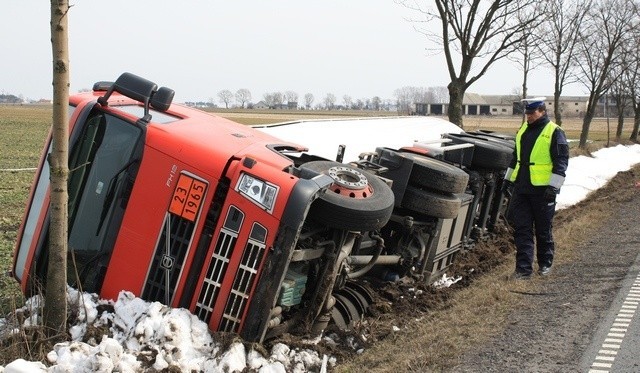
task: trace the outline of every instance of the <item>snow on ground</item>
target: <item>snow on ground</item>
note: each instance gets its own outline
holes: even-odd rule
[[[557,198],[557,209],[562,209],[570,206],[584,199],[591,192],[603,186],[614,176],[619,172],[628,170],[637,163],[640,163],[640,145],[636,144],[631,146],[618,145],[610,148],[603,148],[593,153],[591,157],[583,156],[573,157],[570,159],[565,181]]]
[[[48,368],[40,362],[17,360],[0,369],[4,373],[51,372],[138,372],[153,369],[159,371],[170,367],[179,371],[238,372],[248,369],[265,373],[323,371],[328,364],[334,364],[335,360],[318,354],[311,350],[294,350],[283,344],[274,345],[269,356],[263,356],[260,352],[246,347],[241,340],[234,341],[224,352],[214,340],[205,323],[185,309],[174,309],[157,302],[147,302],[126,291],[121,292],[116,301],[101,300],[94,294],[81,293],[69,287],[66,299],[77,316],[74,324],[70,330],[72,341],[56,344],[53,350],[46,356],[52,366]],[[23,327],[38,324],[42,302],[39,296],[31,297],[18,312],[27,316]],[[98,341],[93,339],[87,331],[94,328],[107,328],[111,337],[104,336]],[[11,325],[10,320],[0,331],[0,339],[8,333],[19,333],[20,325]]]
[[[0,373],[45,372],[137,372],[149,367],[159,370],[172,366],[182,371],[228,372],[250,370],[264,373],[285,372],[325,371],[328,365],[335,365],[335,359],[318,355],[315,351],[294,349],[284,344],[275,344],[268,357],[255,350],[249,349],[239,340],[223,351],[221,346],[214,341],[205,323],[185,309],[173,309],[156,302],[147,302],[135,297],[130,292],[121,292],[116,301],[99,300],[95,294],[79,293],[69,288],[68,297],[73,304],[79,304],[76,321],[71,329],[72,341],[57,344],[47,357],[51,365],[48,369],[43,363],[17,360],[0,369]],[[371,145],[381,144],[394,148],[413,145],[414,141],[436,140],[445,132],[460,132],[459,128],[446,121],[433,118],[413,117],[379,120],[311,121],[285,125],[264,127],[260,129],[287,140],[302,143],[309,147],[311,152],[333,160],[339,143],[347,146],[345,161],[354,160],[362,152],[375,150]],[[620,146],[598,150],[590,157],[583,156],[571,158],[565,183],[558,198],[558,209],[566,208],[584,199],[588,193],[602,186],[618,172],[626,170],[640,161],[640,145]],[[33,296],[19,312],[29,315],[22,326],[37,325],[40,317],[41,299]],[[0,339],[8,333],[17,333],[21,325],[12,324],[12,320],[0,320]],[[99,341],[88,338],[88,330],[97,327],[109,328],[111,337],[104,337]],[[443,277],[443,284],[456,280]]]

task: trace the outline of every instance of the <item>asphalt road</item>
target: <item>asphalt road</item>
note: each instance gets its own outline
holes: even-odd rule
[[[640,372],[640,312],[638,308],[640,304],[640,253],[636,258],[622,282],[621,286],[606,315],[599,323],[591,343],[585,352],[580,365],[581,371],[597,373],[606,372]],[[626,235],[613,235],[614,245],[626,245],[640,247],[640,222],[633,225]]]
[[[600,223],[599,229],[589,232],[585,242],[578,248],[576,256],[553,265],[553,273],[547,278],[535,277],[535,291],[521,294],[526,305],[512,312],[501,331],[481,346],[465,354],[452,372],[554,372],[640,372],[640,239],[640,188],[627,189],[629,184],[628,180],[599,196],[606,203],[610,202],[616,206],[615,214]],[[610,197],[615,194],[622,195],[621,185],[625,186],[624,201],[619,205]],[[572,214],[581,214],[584,210],[576,209]],[[634,174],[632,179],[637,181],[640,175]]]

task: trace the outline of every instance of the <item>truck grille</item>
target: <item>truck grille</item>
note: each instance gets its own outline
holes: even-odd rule
[[[194,233],[195,223],[177,215],[166,213],[163,228],[157,244],[142,294],[142,298],[148,301],[157,301],[170,305],[175,291],[176,285],[181,273],[189,246]]]
[[[202,320],[209,323],[214,306],[232,254],[244,218],[244,214],[240,210],[231,205],[228,212],[222,229],[219,236],[207,270],[205,278],[197,300],[194,313]]]
[[[266,244],[266,228],[254,222],[250,235],[250,237],[244,250],[242,260],[234,280],[232,289],[226,304],[219,330],[233,332],[237,332],[252,288],[257,275],[260,264],[264,255]]]

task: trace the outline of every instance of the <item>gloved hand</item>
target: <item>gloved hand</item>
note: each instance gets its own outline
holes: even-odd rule
[[[555,202],[557,194],[559,193],[559,189],[552,186],[548,186],[545,190],[543,196],[544,200],[548,202]]]
[[[512,195],[513,187],[513,182],[512,182],[508,180],[504,179],[502,183],[501,190],[502,194],[509,197]]]

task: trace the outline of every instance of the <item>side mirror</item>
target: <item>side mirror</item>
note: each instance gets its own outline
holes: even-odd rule
[[[166,111],[170,106],[172,102],[175,93],[172,89],[164,87],[160,87],[157,91],[152,94],[150,104],[152,107],[160,111]]]

